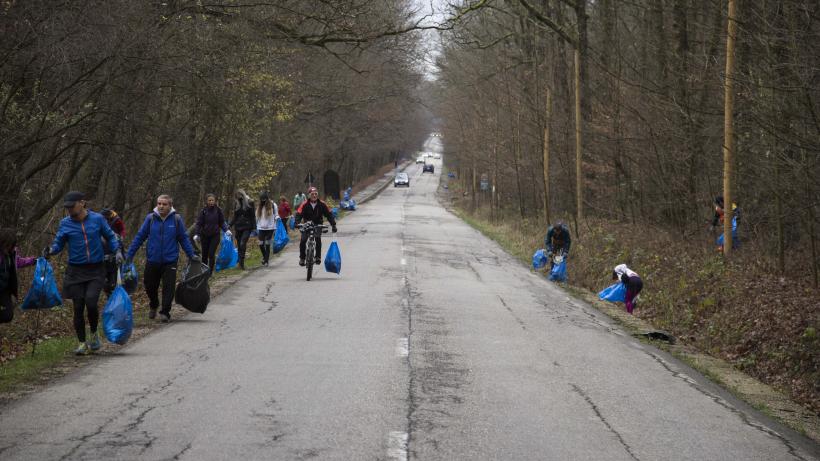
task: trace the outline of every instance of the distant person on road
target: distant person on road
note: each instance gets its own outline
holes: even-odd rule
[[[292,212],[291,207],[289,203],[284,195],[280,195],[279,199],[278,212],[281,220],[285,221],[291,216]]]
[[[61,221],[54,242],[43,250],[43,256],[47,258],[61,252],[67,243],[69,250],[68,266],[63,277],[63,297],[73,300],[73,322],[79,345],[73,352],[77,355],[84,355],[101,347],[101,343],[98,332],[99,314],[98,304],[100,295],[106,281],[106,268],[104,262],[103,238],[107,242],[108,250],[115,254],[115,262],[120,265],[123,261],[119,239],[102,215],[87,209],[85,196],[82,192],[72,191],[65,195],[63,205],[69,215]],[[90,341],[86,342],[86,333],[84,316],[86,312],[91,336]]]
[[[545,239],[545,245],[550,263],[550,268],[554,267],[554,256],[560,255],[566,258],[569,253],[571,245],[571,238],[569,229],[564,222],[559,220],[554,224],[549,227]]]
[[[713,232],[719,226],[722,232],[725,219],[725,212],[724,199],[722,195],[715,197],[714,204],[715,212],[711,223],[710,230]],[[732,247],[737,249],[739,242],[737,228],[739,226],[741,218],[741,210],[737,203],[733,202],[731,215],[732,217]],[[723,252],[723,244],[718,244],[718,251]]]
[[[17,243],[15,230],[10,228],[0,228],[0,324],[12,322],[18,297],[19,285],[17,273],[18,269],[36,264],[36,258],[32,257],[22,257],[18,255]]]
[[[111,294],[116,286],[117,280],[117,274],[118,268],[115,258],[115,254],[106,248],[104,248],[105,252],[104,260],[106,268],[106,277],[104,290],[107,295]],[[119,241],[119,247],[124,248],[124,238],[126,234],[126,230],[124,222],[118,214],[113,210],[109,208],[102,208],[100,214],[104,217],[114,233],[116,234]]]
[[[293,206],[294,210],[298,210],[299,206],[307,200],[307,198],[304,193],[300,192],[297,192],[294,196],[293,202]]]
[[[337,232],[336,221],[326,203],[320,200],[317,187],[311,187],[308,192],[308,201],[302,203],[296,212],[295,217],[295,224],[298,225],[304,222],[312,222],[317,225],[323,224],[323,217],[327,218],[332,228],[332,232]],[[308,233],[302,233],[300,243],[300,258],[299,262],[300,266],[304,266],[306,262],[306,245],[308,237]],[[316,248],[315,261],[317,265],[321,263],[321,233],[315,235]]]
[[[244,190],[240,189],[235,193],[234,209],[232,218],[229,226],[234,228],[234,233],[237,243],[240,269],[245,271],[245,261],[247,246],[247,242],[250,237],[251,232],[255,231],[257,227],[253,202],[245,192]]]
[[[268,266],[271,252],[271,244],[276,228],[276,220],[279,218],[277,205],[271,200],[266,192],[262,192],[259,197],[259,202],[257,206],[255,218],[257,227],[259,245],[262,256],[262,266]]]
[[[199,241],[201,246],[202,254],[202,261],[209,266],[211,274],[213,275],[216,261],[215,255],[221,239],[220,232],[224,232],[229,237],[233,237],[225,219],[223,211],[217,204],[217,197],[210,193],[206,195],[206,203],[196,218],[193,232],[195,241]]]
[[[154,319],[160,306],[159,289],[162,283],[162,300],[160,314],[160,322],[167,323],[171,320],[170,311],[174,297],[177,268],[179,256],[179,246],[181,246],[190,260],[199,261],[200,257],[196,255],[186,232],[186,228],[182,218],[173,207],[173,199],[168,195],[161,195],[157,198],[156,206],[152,212],[147,215],[128,250],[127,262],[131,263],[137,251],[146,240],[146,263],[144,271],[144,286],[149,299],[149,319]]]
[[[612,274],[612,280],[619,280],[626,285],[627,289],[625,301],[627,313],[632,314],[635,306],[637,306],[638,296],[643,287],[642,280],[638,274],[632,270],[628,268],[626,264],[620,264],[615,267]]]

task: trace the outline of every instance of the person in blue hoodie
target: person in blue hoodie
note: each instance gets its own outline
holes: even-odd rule
[[[130,263],[142,244],[147,240],[146,251],[146,265],[144,271],[144,286],[149,299],[149,318],[154,319],[160,306],[159,293],[160,282],[162,285],[162,301],[160,315],[160,320],[164,323],[170,322],[170,311],[174,296],[177,266],[180,244],[190,260],[199,261],[200,257],[196,255],[186,232],[186,227],[181,216],[177,214],[171,197],[167,195],[160,195],[157,199],[157,204],[153,211],[147,215],[143,223],[134,238],[128,250],[126,261]]]
[[[106,277],[104,258],[103,238],[107,244],[109,251],[116,254],[116,263],[121,264],[123,260],[122,253],[118,238],[102,215],[87,209],[85,196],[82,192],[72,191],[65,195],[63,205],[69,215],[61,221],[55,238],[52,244],[44,249],[43,256],[47,258],[61,252],[67,243],[69,250],[68,266],[63,278],[63,297],[72,300],[74,311],[74,326],[79,345],[75,351],[75,355],[84,355],[101,347],[98,331],[99,315],[98,302]],[[92,338],[87,343],[84,321],[84,312],[86,312]]]

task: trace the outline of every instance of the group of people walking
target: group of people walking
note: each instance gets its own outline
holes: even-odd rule
[[[157,197],[155,208],[147,214],[127,249],[125,245],[126,227],[122,219],[114,210],[103,208],[99,213],[90,209],[85,194],[74,190],[64,196],[63,205],[68,215],[61,220],[54,241],[42,250],[41,256],[48,259],[68,248],[68,263],[63,277],[62,296],[72,301],[74,330],[79,344],[74,352],[78,355],[84,355],[102,347],[98,329],[100,314],[99,302],[102,291],[110,295],[116,286],[119,266],[132,264],[139,249],[145,244],[144,288],[149,299],[149,318],[169,322],[175,290],[177,270],[181,248],[190,261],[202,261],[214,272],[217,250],[223,234],[236,240],[240,269],[244,271],[248,240],[254,232],[257,236],[264,267],[270,262],[274,235],[280,221],[284,224],[293,214],[295,226],[305,220],[321,225],[323,216],[328,218],[335,233],[337,225],[327,205],[318,199],[318,189],[311,187],[308,197],[302,194],[295,214],[286,198],[280,195],[278,204],[265,192],[260,193],[257,204],[241,189],[235,193],[231,217],[228,221],[214,194],[205,196],[205,205],[199,212],[191,229],[186,228],[183,218],[174,207],[172,197],[166,194]],[[0,228],[0,324],[12,321],[19,292],[17,270],[34,264],[37,258],[19,256],[14,229]],[[300,264],[304,264],[304,238],[300,246]],[[201,252],[194,246],[198,241],[201,247]]]

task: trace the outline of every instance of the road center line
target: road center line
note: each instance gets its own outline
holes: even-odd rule
[[[402,357],[407,357],[409,354],[409,341],[406,337],[404,338],[398,338],[396,345],[396,352],[397,356]]]
[[[396,431],[392,431],[389,433],[388,448],[387,454],[389,459],[399,461],[407,461],[407,449],[408,435],[406,432]]]

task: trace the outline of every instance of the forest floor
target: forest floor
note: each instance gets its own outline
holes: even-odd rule
[[[670,333],[677,339],[674,345],[652,342],[668,350],[757,408],[816,440],[820,440],[820,339],[817,332],[820,321],[820,290],[813,287],[808,276],[796,279],[771,275],[771,263],[749,244],[743,245],[728,264],[710,245],[716,236],[703,234],[704,245],[693,244],[694,237],[685,238],[661,230],[621,223],[591,219],[584,225],[580,239],[573,234],[572,250],[568,262],[569,284],[561,284],[568,290],[608,314],[639,338],[646,331],[660,330]],[[523,222],[519,216],[493,220],[487,209],[470,211],[469,196],[465,196],[454,180],[446,191],[442,189],[442,202],[474,227],[497,242],[529,267],[535,249],[544,247],[545,226],[543,222]],[[612,267],[625,262],[643,277],[644,289],[634,315],[627,314],[622,306],[598,301],[596,293],[610,284]]]

